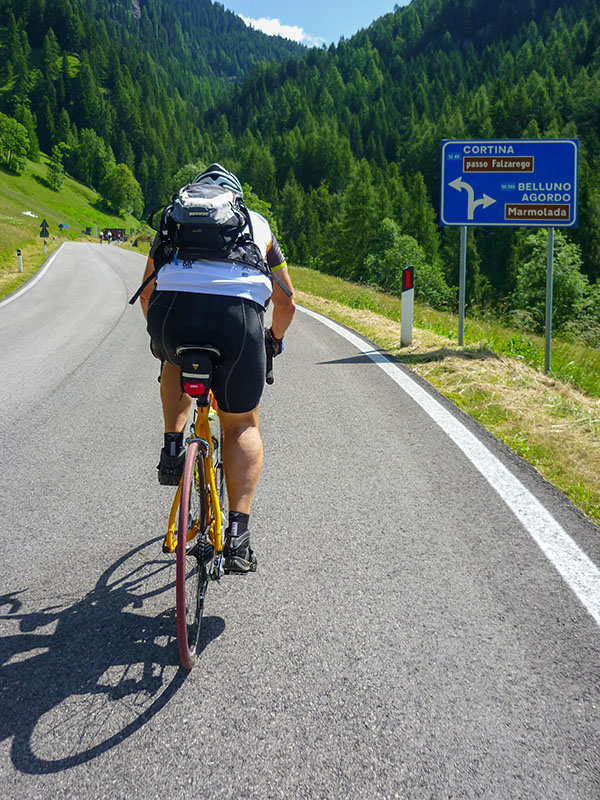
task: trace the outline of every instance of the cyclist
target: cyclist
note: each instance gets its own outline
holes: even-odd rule
[[[283,338],[295,313],[293,289],[284,257],[267,221],[256,212],[250,211],[254,239],[271,269],[290,292],[290,296],[264,273],[245,264],[220,261],[171,262],[164,264],[140,296],[154,355],[164,361],[160,389],[164,420],[164,442],[158,467],[158,481],[164,485],[178,485],[181,476],[185,455],[183,440],[184,431],[193,403],[192,398],[181,392],[176,347],[182,344],[211,343],[219,348],[221,356],[214,369],[213,386],[224,436],[223,461],[230,510],[224,545],[225,569],[230,572],[256,571],[256,558],[250,546],[249,515],[262,465],[263,450],[259,427],[258,406],[265,382],[266,346],[275,357],[283,350]],[[196,177],[194,182],[224,187],[243,197],[243,191],[238,178],[215,162]],[[157,234],[150,251],[143,280],[154,274],[160,241]],[[272,302],[272,322],[269,330],[264,330],[264,309],[270,298]]]

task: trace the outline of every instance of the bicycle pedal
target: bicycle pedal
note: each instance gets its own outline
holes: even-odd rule
[[[224,575],[223,558],[222,556],[218,556],[213,559],[210,570],[210,576],[211,580],[216,581],[220,584],[222,576]]]

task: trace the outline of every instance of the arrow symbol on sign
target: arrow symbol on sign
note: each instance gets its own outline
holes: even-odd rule
[[[458,191],[465,189],[468,195],[468,213],[467,218],[471,221],[474,217],[474,210],[481,205],[484,209],[496,202],[496,200],[484,193],[483,197],[475,201],[475,195],[473,187],[459,176],[457,179],[449,183],[450,186]]]

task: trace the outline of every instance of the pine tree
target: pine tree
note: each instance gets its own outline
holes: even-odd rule
[[[69,148],[63,141],[53,147],[51,157],[48,163],[47,174],[48,185],[54,190],[58,191],[62,188],[65,178],[65,172],[63,164],[65,153]]]
[[[374,240],[379,219],[377,212],[377,197],[372,181],[371,171],[367,161],[362,159],[356,166],[343,195],[340,219],[336,226],[336,236],[332,248],[331,261],[336,273],[343,277],[356,280],[361,280],[364,259]]]
[[[59,60],[60,54],[60,48],[53,30],[50,26],[44,40],[42,51],[42,69],[45,76],[53,81],[58,76],[60,69],[60,64]]]

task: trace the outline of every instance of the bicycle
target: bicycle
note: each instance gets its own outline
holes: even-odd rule
[[[223,435],[217,411],[217,404],[211,389],[213,366],[220,356],[218,348],[210,344],[200,345],[180,345],[175,352],[182,360],[180,376],[181,389],[196,400],[190,435],[185,441],[186,451],[183,473],[171,506],[167,532],[163,545],[163,552],[176,555],[176,622],[178,646],[181,663],[187,669],[193,668],[199,656],[198,648],[206,593],[210,581],[220,581],[224,574],[223,531],[225,484],[222,457]],[[267,383],[273,384],[272,358],[267,354]]]
[[[175,350],[182,361],[180,382],[182,390],[194,398],[196,403],[190,434],[186,441],[186,453],[182,477],[172,503],[163,551],[176,554],[176,621],[178,646],[181,663],[187,669],[191,669],[198,659],[198,647],[206,592],[210,580],[220,581],[224,573],[222,521],[224,504],[224,477],[221,453],[223,437],[217,411],[217,405],[211,390],[213,363],[220,355],[218,348],[211,345],[182,345]]]

